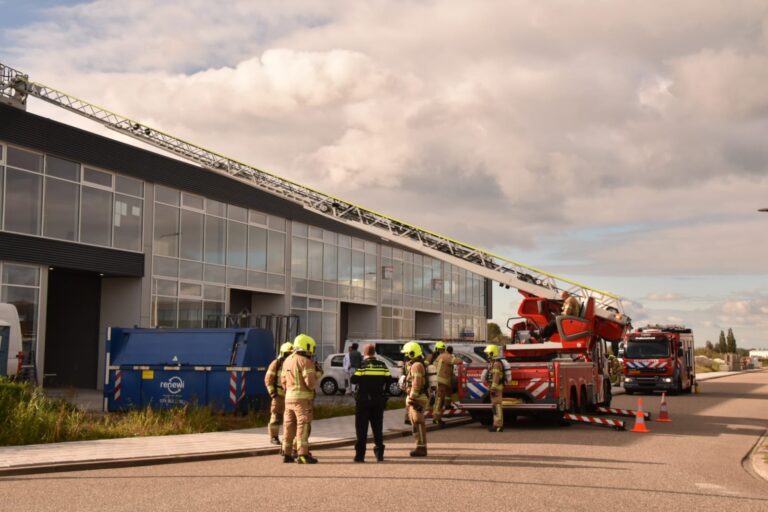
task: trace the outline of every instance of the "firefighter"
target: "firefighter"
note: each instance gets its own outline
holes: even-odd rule
[[[433,358],[434,364],[436,370],[437,382],[433,412],[433,424],[444,425],[442,417],[447,398],[449,401],[452,390],[451,385],[451,380],[453,376],[454,362],[454,356],[446,351],[446,344],[442,341],[438,341],[435,345],[435,352],[437,355]]]
[[[486,378],[489,388],[493,413],[493,424],[489,431],[492,432],[503,432],[503,414],[502,401],[504,382],[504,368],[501,360],[499,346],[491,344],[486,347],[484,351],[489,361]]]
[[[404,394],[407,393],[407,380],[411,362],[406,358],[404,358],[403,363],[403,370],[401,375],[399,379],[400,388]],[[411,425],[409,410],[407,405],[404,410],[405,411],[404,422],[405,425]]]
[[[561,294],[561,299],[563,300],[563,304],[561,312],[562,315],[571,316],[578,316],[581,308],[579,301],[568,292],[564,290]],[[532,337],[538,341],[548,340],[557,330],[556,319],[552,319],[541,331],[538,337],[534,336]]]
[[[410,452],[411,457],[422,457],[427,456],[426,428],[424,414],[428,401],[426,393],[427,389],[426,370],[421,346],[418,342],[412,341],[405,344],[401,351],[410,363],[406,384],[407,393],[406,398],[406,405],[411,423],[414,437],[416,441],[416,449]]]
[[[351,383],[356,385],[355,398],[356,403],[355,412],[356,441],[354,462],[364,462],[369,422],[374,439],[374,452],[377,462],[383,461],[384,448],[383,439],[383,417],[387,399],[386,392],[392,380],[391,374],[385,363],[375,358],[375,348],[373,344],[367,344],[364,348],[364,358],[350,379]]]
[[[291,353],[293,349],[293,345],[289,340],[281,345],[278,356],[269,366],[265,376],[265,385],[271,398],[270,417],[268,428],[270,436],[270,442],[275,445],[280,445],[279,432],[280,426],[283,422],[283,416],[285,408],[285,391],[281,384],[280,377],[282,366],[285,360]]]
[[[296,461],[301,464],[314,464],[319,461],[310,454],[308,438],[310,434],[316,383],[322,376],[322,371],[313,360],[316,344],[313,338],[305,334],[299,334],[294,341],[292,354],[283,362],[281,377],[281,382],[285,392],[285,401],[283,453],[283,462],[288,463]],[[292,453],[293,438],[297,439],[296,458]]]

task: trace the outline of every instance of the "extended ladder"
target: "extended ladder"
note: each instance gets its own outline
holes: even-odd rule
[[[562,289],[584,301],[591,296],[595,299],[597,316],[626,324],[630,321],[624,314],[620,296],[592,288],[520,263],[412,225],[298,184],[190,143],[42,84],[30,81],[27,75],[0,63],[0,101],[25,109],[28,95],[35,97],[93,120],[111,129],[162,149],[213,171],[222,173],[280,197],[290,200],[309,210],[348,224],[386,240],[431,256],[505,285],[540,297],[557,299]]]

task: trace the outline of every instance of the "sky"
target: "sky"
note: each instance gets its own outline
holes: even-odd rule
[[[768,201],[768,2],[751,0],[647,2],[595,0],[586,1],[344,0],[321,2],[309,0],[125,0],[0,2],[0,62],[28,73],[30,78],[297,182],[549,272],[622,296],[635,327],[657,322],[692,326],[699,346],[732,328],[740,348],[768,347],[768,213],[757,213]],[[503,326],[516,313],[519,294],[495,287],[493,319]],[[30,99],[29,111],[98,131],[61,110]]]

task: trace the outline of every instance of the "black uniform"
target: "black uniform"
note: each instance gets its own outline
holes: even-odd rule
[[[356,452],[355,461],[363,462],[365,454],[369,422],[374,438],[375,446],[374,450],[377,460],[383,460],[384,447],[382,430],[383,426],[383,415],[386,403],[385,391],[392,381],[391,374],[385,363],[374,358],[366,358],[355,372],[350,381],[358,386],[355,396],[356,400],[355,420],[357,440],[355,447]]]

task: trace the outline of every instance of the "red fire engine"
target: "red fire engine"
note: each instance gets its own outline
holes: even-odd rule
[[[604,316],[595,316],[595,300],[590,296],[582,306],[579,315],[570,316],[558,315],[563,301],[538,297],[521,291],[523,298],[518,311],[520,321],[510,326],[512,343],[504,346],[505,381],[503,395],[503,408],[508,416],[540,414],[551,414],[561,420],[564,412],[582,413],[595,411],[598,406],[609,407],[612,400],[606,342],[621,340],[629,324],[627,318],[617,314],[616,321]],[[484,424],[491,421],[491,407],[487,384],[483,378],[484,365],[469,365],[461,369],[459,380],[459,406]],[[558,330],[549,340],[540,342],[531,336],[547,325],[553,317]]]
[[[673,393],[690,393],[695,384],[694,339],[691,329],[683,326],[667,325],[649,325],[628,333],[623,344],[619,351],[619,356],[623,358],[623,385],[627,394],[631,394],[637,391],[669,391]]]

